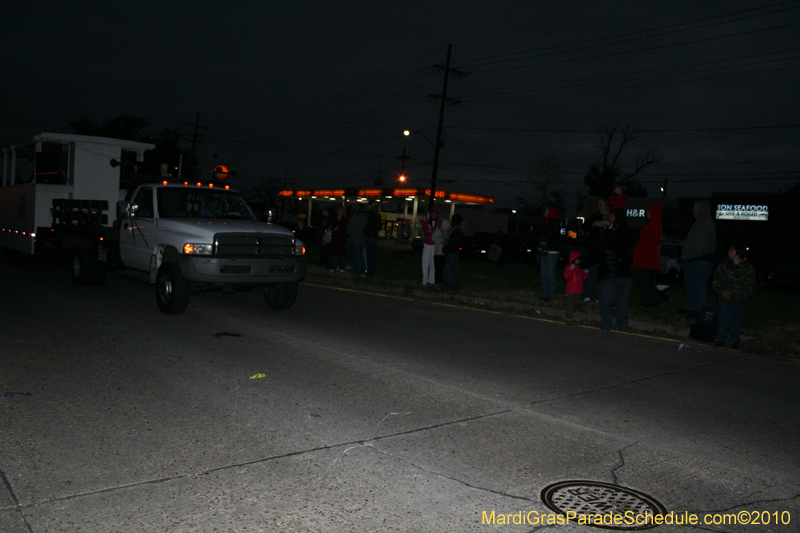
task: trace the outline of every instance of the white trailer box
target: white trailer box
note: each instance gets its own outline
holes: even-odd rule
[[[145,150],[154,148],[153,144],[109,138],[55,133],[41,133],[23,142],[3,149],[3,161],[2,186],[0,190],[0,246],[33,254],[37,228],[50,226],[52,201],[57,198],[108,200],[108,224],[113,224],[116,214],[115,204],[120,199],[120,167],[111,166],[111,160],[121,161],[123,150],[136,153],[136,160],[141,161]]]

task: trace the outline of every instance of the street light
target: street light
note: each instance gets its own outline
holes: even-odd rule
[[[417,135],[418,135],[434,146],[435,148],[433,167],[431,181],[429,201],[429,205],[428,209],[429,211],[433,208],[436,189],[438,166],[440,148],[444,146],[444,144],[441,140],[441,123],[437,135],[437,142],[431,141],[428,137],[417,131],[412,131]],[[404,130],[403,134],[406,136],[410,136],[412,130]]]

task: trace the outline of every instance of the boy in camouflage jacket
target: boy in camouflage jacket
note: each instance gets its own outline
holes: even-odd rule
[[[746,247],[741,244],[732,244],[729,249],[728,256],[717,268],[713,277],[712,288],[718,297],[719,305],[719,318],[715,346],[724,346],[725,341],[729,340],[733,349],[739,349],[741,337],[741,328],[744,306],[748,297],[752,296],[755,292],[757,282],[754,268],[746,259]],[[731,330],[729,338],[727,332],[728,328]]]

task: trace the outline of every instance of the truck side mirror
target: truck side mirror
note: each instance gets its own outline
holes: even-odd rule
[[[124,201],[118,201],[116,205],[116,219],[120,219],[124,218],[128,216],[128,203]]]

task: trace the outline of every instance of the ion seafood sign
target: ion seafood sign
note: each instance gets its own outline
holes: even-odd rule
[[[768,205],[745,205],[723,204],[718,204],[716,214],[716,219],[721,220],[734,220],[757,221],[768,221]]]

